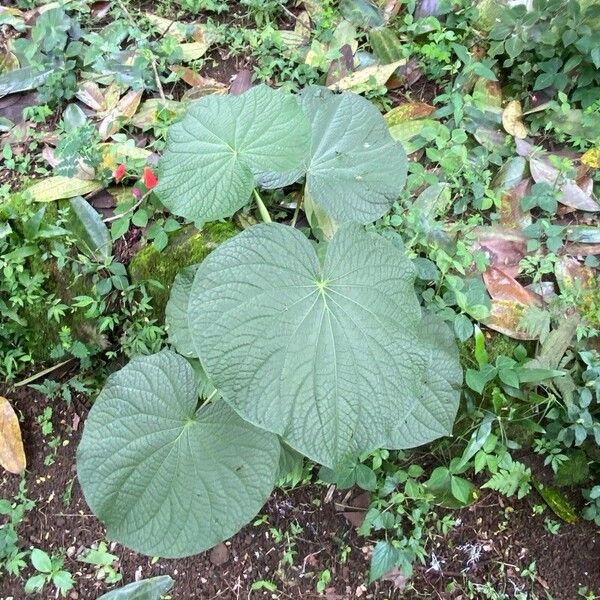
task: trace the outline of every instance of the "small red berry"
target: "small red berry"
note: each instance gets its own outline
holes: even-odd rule
[[[126,167],[124,164],[120,164],[115,170],[113,175],[116,182],[117,183],[119,183],[126,173]]]
[[[150,167],[145,167],[143,174],[143,180],[144,184],[148,190],[152,189],[157,185],[158,181],[157,177],[153,171]]]

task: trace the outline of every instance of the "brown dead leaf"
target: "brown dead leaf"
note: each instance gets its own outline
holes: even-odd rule
[[[95,111],[98,112],[102,111],[104,107],[104,95],[98,84],[92,81],[85,81],[80,84],[75,97]]]
[[[532,220],[531,213],[522,209],[521,200],[528,195],[531,185],[531,181],[527,178],[512,188],[502,193],[501,197],[499,210],[500,224],[509,228],[521,229],[531,224]]]
[[[517,281],[501,270],[491,266],[484,272],[483,277],[486,287],[492,299],[490,315],[484,322],[485,325],[512,338],[522,340],[537,339],[519,328],[519,324],[524,313],[530,305],[542,306],[542,298],[534,292],[524,287]]]
[[[106,140],[115,133],[130,119],[135,115],[142,97],[143,90],[131,90],[126,93],[108,113],[101,122],[99,128],[99,132],[102,139]]]
[[[519,100],[513,100],[508,103],[502,113],[502,124],[506,132],[515,137],[521,139],[525,138],[528,134],[527,128],[525,126],[522,121],[522,116],[523,116],[521,104]]]
[[[26,461],[19,422],[17,416],[10,403],[6,398],[0,396],[0,465],[8,471],[15,474],[21,473],[26,467]]]
[[[195,92],[195,94],[188,94],[185,99],[196,99],[207,95],[216,94],[223,94],[227,93],[227,86],[224,84],[212,78],[202,76],[198,73],[190,68],[179,65],[174,65],[170,67],[171,71],[178,74],[184,82],[191,86],[194,89],[187,92]]]
[[[505,300],[512,301],[527,305],[541,305],[541,299],[538,294],[528,290],[512,277],[508,275],[503,271],[495,267],[489,267],[483,274],[483,278],[488,292],[493,300]]]
[[[594,285],[596,280],[596,276],[595,271],[591,268],[581,264],[577,259],[569,256],[561,256],[555,266],[555,276],[561,292],[574,291],[588,289]]]
[[[478,249],[484,251],[487,255],[490,261],[491,266],[501,269],[505,273],[513,277],[517,275],[519,262],[527,254],[527,239],[524,234],[517,230],[499,226],[480,226],[473,229],[476,240],[472,249]]]
[[[396,69],[405,64],[407,60],[403,59],[386,65],[372,65],[356,71],[350,74],[328,87],[335,90],[342,91],[361,91],[361,87],[371,81],[375,82],[378,85],[384,85],[388,80]]]
[[[251,80],[252,76],[249,70],[243,69],[236,74],[231,83],[229,93],[232,95],[239,95],[243,93],[249,89],[252,85]]]
[[[490,314],[488,318],[483,322],[487,327],[514,339],[523,340],[532,340],[537,339],[519,328],[519,324],[527,307],[526,305],[521,304],[508,300],[498,300],[492,302]]]

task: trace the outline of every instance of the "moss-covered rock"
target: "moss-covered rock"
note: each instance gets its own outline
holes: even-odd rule
[[[129,265],[129,272],[132,282],[140,283],[152,280],[159,282],[162,287],[148,286],[148,290],[153,298],[153,305],[156,317],[162,320],[170,289],[177,274],[183,268],[200,262],[214,249],[221,243],[234,236],[239,231],[234,224],[227,222],[216,222],[206,225],[201,232],[192,225],[188,225],[174,234],[171,238],[167,247],[162,251],[158,251],[151,245],[144,246],[132,259]]]

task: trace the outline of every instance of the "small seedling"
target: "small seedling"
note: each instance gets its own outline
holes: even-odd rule
[[[42,550],[34,547],[30,556],[31,564],[38,573],[28,579],[25,585],[25,592],[29,594],[42,591],[46,584],[51,583],[62,597],[66,597],[67,593],[74,587],[74,582],[71,573],[63,569],[64,565],[64,557],[56,553],[52,557]]]

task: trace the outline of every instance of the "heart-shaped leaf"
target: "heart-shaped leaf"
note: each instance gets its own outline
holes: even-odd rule
[[[105,523],[109,537],[139,552],[166,557],[179,557],[198,553],[215,545],[234,534],[258,512],[271,492],[278,469],[280,446],[276,436],[257,429],[241,419],[222,401],[198,407],[198,383],[192,368],[186,359],[170,351],[135,359],[111,377],[90,411],[78,453],[78,476],[86,499],[93,512]]]
[[[230,216],[248,201],[255,185],[253,171],[270,170],[284,172],[296,169],[305,161],[310,141],[309,123],[294,96],[260,85],[239,96],[208,96],[192,104],[183,119],[170,128],[166,150],[159,164],[157,193],[166,207],[173,213],[199,223]]]
[[[282,436],[290,446],[326,466],[333,467],[345,457],[378,447],[399,448],[413,447],[449,433],[457,408],[462,374],[453,337],[448,328],[437,320],[423,319],[413,285],[414,274],[411,263],[394,243],[353,223],[340,228],[329,244],[322,265],[311,242],[298,230],[277,224],[254,226],[218,248],[199,266],[190,295],[188,320],[195,348],[208,374],[225,399],[248,421]]]
[[[350,221],[364,223],[372,222],[387,212],[402,190],[406,181],[407,159],[402,147],[392,139],[382,116],[370,102],[360,96],[350,93],[334,94],[326,89],[315,86],[307,89],[300,97],[301,105],[310,118],[312,127],[312,148],[306,176],[307,190],[313,200],[324,208],[335,221],[342,224]]]

